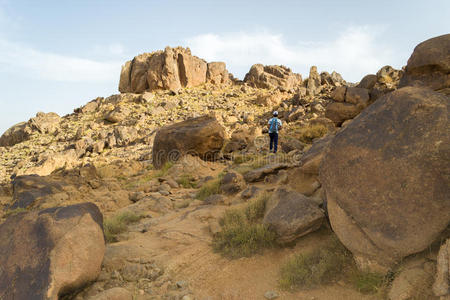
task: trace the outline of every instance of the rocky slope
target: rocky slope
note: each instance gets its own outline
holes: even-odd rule
[[[448,107],[450,34],[423,42],[417,46],[403,71],[387,66],[366,76],[357,85],[346,83],[338,73],[318,72],[314,66],[305,80],[285,66],[253,65],[243,81],[235,80],[221,61],[208,63],[180,47],[139,55],[124,65],[120,75],[119,94],[95,99],[66,116],[40,113],[28,121],[13,126],[0,137],[0,255],[0,299],[30,299],[30,292],[38,299],[293,299],[375,299],[382,296],[397,299],[445,297],[449,293],[447,244],[440,246],[449,236],[448,168],[449,138]],[[345,279],[336,279],[313,289],[281,289],[279,268],[290,256],[324,250],[335,235],[351,252],[359,268],[366,272],[388,273],[385,293],[365,294]],[[244,209],[247,220],[237,227],[262,229],[276,246],[236,260],[215,252],[220,237],[225,237],[230,210]],[[266,123],[273,110],[278,110],[284,123],[278,155],[267,154]],[[45,250],[35,254],[36,260],[21,259],[38,248]],[[31,277],[35,283],[32,289],[21,288]],[[265,198],[262,208],[256,205]],[[20,283],[12,289],[12,281]]]

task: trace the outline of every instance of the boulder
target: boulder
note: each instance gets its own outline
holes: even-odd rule
[[[331,143],[320,168],[320,181],[325,191],[331,224],[335,232],[344,245],[353,253],[361,268],[385,270],[404,257],[425,250],[448,225],[450,221],[448,196],[450,192],[450,182],[446,174],[450,174],[448,155],[450,151],[450,130],[448,120],[448,97],[427,89],[407,87],[388,94],[379,99],[337,134]]]
[[[388,300],[398,300],[421,299],[432,299],[434,298],[432,294],[431,287],[433,276],[434,266],[432,262],[428,262],[421,260],[419,260],[411,263],[407,263],[404,267],[403,265],[401,269],[396,276],[389,291],[388,296]]]
[[[357,105],[351,103],[333,102],[329,103],[326,107],[325,113],[325,117],[333,121],[336,125],[336,126],[340,126],[345,120],[351,119],[357,116],[360,112],[360,110]]]
[[[289,191],[280,187],[273,194],[267,204],[266,211],[263,221],[263,223],[276,232],[277,236],[277,242],[281,244],[289,243],[302,236],[319,229],[325,219],[324,214],[312,200],[301,194],[293,191]]]
[[[34,130],[36,130],[40,133],[47,134],[52,134],[58,129],[61,119],[59,115],[53,112],[48,113],[38,112],[35,117],[31,118],[28,123],[30,127]]]
[[[255,138],[261,135],[261,128],[257,127],[250,127],[247,125],[239,127],[235,130],[233,132],[230,139],[224,148],[224,153],[229,153],[240,150],[245,149],[254,144]]]
[[[129,109],[123,106],[120,106],[109,112],[105,115],[104,119],[112,123],[117,123],[123,121],[130,113]]]
[[[436,277],[432,288],[435,296],[448,296],[450,293],[450,239],[447,240],[441,247],[438,254],[437,259],[437,268]]]
[[[138,139],[138,131],[136,128],[128,126],[118,126],[114,128],[114,135],[116,143],[119,146],[125,146],[130,144],[134,142]]]
[[[11,127],[3,133],[3,134],[0,138],[0,147],[12,146],[14,145],[22,142],[28,140],[32,131],[27,122],[21,122]]]
[[[13,190],[13,202],[9,208],[10,209],[15,209],[22,208],[26,209],[35,208],[39,206],[45,199],[54,194],[63,192],[64,191],[61,183],[50,179],[49,178],[36,175],[24,175],[15,177],[12,182]]]
[[[229,82],[229,74],[226,68],[226,66],[224,62],[212,62],[207,64],[206,81],[211,83],[214,84],[223,84]]]
[[[104,219],[97,206],[91,203],[85,203],[70,206],[50,208],[45,210],[19,214],[9,217],[0,227],[0,294],[3,299],[44,299],[55,300],[88,284],[98,277],[105,251],[105,244],[102,225]]]
[[[387,66],[382,67],[377,73],[377,83],[379,83],[384,84],[389,87],[393,87],[397,86],[400,79],[403,73],[401,70],[397,70],[392,67],[387,65]]]
[[[224,129],[217,121],[214,117],[208,116],[201,117],[193,118],[188,120],[163,127],[156,133],[153,146],[153,164],[156,168],[160,168],[164,165],[166,161],[175,161],[187,154],[198,156],[205,160],[215,160],[224,143],[225,134]]]
[[[244,179],[248,182],[255,182],[263,180],[268,175],[277,173],[280,170],[285,169],[289,167],[289,164],[283,163],[276,163],[274,164],[269,164],[260,168],[255,169],[248,172],[244,175]]]
[[[345,100],[347,88],[346,86],[342,86],[334,88],[330,96],[335,101],[340,102],[344,102]]]
[[[244,82],[254,87],[261,88],[271,89],[280,87],[287,90],[291,89],[299,85],[301,85],[302,81],[301,75],[292,72],[291,69],[284,66],[280,66],[274,65],[264,66],[261,64],[255,64],[250,68],[249,72],[245,75]]]
[[[365,76],[364,76],[356,87],[358,88],[362,88],[367,89],[369,90],[373,88],[377,82],[377,75],[373,74],[369,74]]]
[[[425,86],[429,87],[434,90],[446,90],[446,94],[450,95],[450,34],[435,37],[425,41],[416,46],[411,56],[408,61],[406,68],[405,73],[400,82],[400,87],[408,86],[412,85]]]
[[[345,98],[345,102],[355,104],[361,110],[368,106],[369,104],[370,99],[369,92],[368,90],[364,88],[348,87],[347,89]]]
[[[54,171],[63,168],[71,168],[75,166],[79,163],[75,149],[70,149],[57,153],[49,153],[45,154],[42,158],[35,166],[25,169],[19,169],[16,175],[25,175],[36,174],[40,176],[44,176],[49,175]]]
[[[243,176],[239,173],[232,171],[230,171],[223,176],[220,182],[220,190],[225,194],[235,194],[242,190],[245,186],[245,182]]]
[[[288,95],[284,94],[277,90],[278,91],[273,91],[268,93],[264,92],[260,92],[257,94],[256,103],[257,104],[269,107],[270,108],[279,105],[283,100],[288,98]]]
[[[162,90],[168,90],[177,91],[183,87],[191,87],[200,85],[206,83],[207,71],[207,63],[203,60],[192,55],[189,48],[184,48],[180,47],[174,48],[167,47],[162,51],[158,51],[151,53],[145,53],[137,56],[131,61],[126,63],[122,68],[119,85],[119,91],[122,93],[144,93],[145,91]]]

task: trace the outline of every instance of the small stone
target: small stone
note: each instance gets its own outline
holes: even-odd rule
[[[177,281],[176,284],[177,288],[182,289],[187,287],[188,286],[188,282],[183,280],[179,281]]]
[[[279,296],[279,294],[275,291],[267,291],[264,295],[265,298],[269,300],[278,298]]]

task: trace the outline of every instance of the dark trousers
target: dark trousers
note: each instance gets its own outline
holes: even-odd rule
[[[278,133],[274,132],[273,133],[269,133],[270,141],[270,151],[275,150],[272,152],[276,153],[277,151],[278,137]]]

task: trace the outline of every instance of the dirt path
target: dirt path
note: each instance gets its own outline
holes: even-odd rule
[[[130,255],[130,251],[137,251],[143,253],[154,259],[168,271],[177,280],[184,280],[188,282],[197,299],[265,299],[263,295],[268,291],[277,291],[280,295],[279,299],[324,299],[343,300],[376,299],[372,296],[362,295],[350,287],[337,284],[310,290],[305,290],[293,293],[283,291],[278,288],[279,270],[281,264],[293,253],[312,251],[326,244],[332,234],[325,228],[309,235],[299,240],[295,247],[289,248],[267,250],[262,254],[247,258],[232,260],[223,257],[213,252],[211,246],[211,235],[209,231],[209,221],[220,216],[229,207],[223,206],[195,206],[186,208],[159,218],[146,220],[137,226],[134,232],[129,232],[129,240],[115,244],[109,247],[129,249],[125,251]],[[146,227],[148,231],[144,233],[137,232]]]

